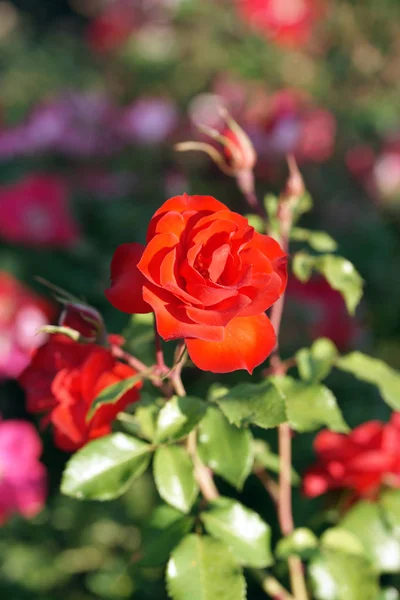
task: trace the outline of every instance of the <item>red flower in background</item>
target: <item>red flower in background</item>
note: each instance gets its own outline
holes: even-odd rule
[[[39,459],[42,452],[42,443],[34,427],[28,422],[16,420],[0,421],[0,524],[4,523],[14,512],[27,517],[34,517],[44,506],[47,492],[46,469]]]
[[[129,38],[135,29],[137,24],[137,19],[131,5],[130,7],[126,3],[116,2],[106,7],[106,9],[91,22],[86,33],[88,44],[93,51],[101,53],[116,50],[122,46]]]
[[[313,497],[318,496],[331,490],[346,489],[351,491],[352,499],[363,497],[375,499],[382,486],[400,488],[400,413],[393,413],[391,420],[387,424],[377,421],[369,421],[357,427],[348,435],[324,430],[317,435],[314,444],[314,448],[317,455],[317,463],[306,472],[303,482],[303,490],[306,496]]]
[[[295,345],[304,342],[303,334],[306,334],[309,339],[316,339],[320,337],[330,338],[340,350],[346,350],[353,344],[360,330],[356,321],[349,315],[343,298],[339,292],[331,288],[323,277],[316,276],[304,284],[294,277],[289,278],[287,293],[287,311],[285,320],[283,324],[283,336]],[[299,339],[293,339],[295,332]]]
[[[52,424],[54,430],[55,444],[60,448],[67,451],[73,451],[78,449],[90,440],[110,433],[112,422],[116,415],[128,405],[138,400],[141,382],[128,391],[114,405],[103,405],[98,408],[91,419],[87,421],[88,412],[99,393],[107,387],[136,374],[131,367],[116,360],[109,350],[92,343],[80,344],[63,335],[51,335],[48,341],[36,351],[30,364],[20,377],[19,382],[26,392],[28,412],[43,413],[42,425]]]
[[[265,360],[275,346],[275,332],[265,312],[282,294],[286,285],[286,256],[276,241],[255,231],[242,216],[231,211],[224,205],[212,197],[182,195],[168,200],[152,217],[147,234],[147,246],[135,243],[121,245],[115,252],[111,267],[111,287],[106,293],[108,299],[119,310],[129,313],[146,313],[154,310],[159,334],[166,340],[184,338],[191,358],[198,368],[215,372],[229,372],[239,369],[246,369],[250,372]]]
[[[307,43],[312,33],[313,28],[317,20],[321,19],[321,2],[318,0],[237,0],[239,13],[246,22],[255,30],[264,35],[269,39],[280,45],[299,47]]]
[[[0,187],[0,209],[1,213],[0,226],[0,236],[5,240],[12,243],[40,246],[60,247],[69,246],[76,242],[79,236],[78,227],[71,214],[68,204],[68,191],[62,179],[52,175],[40,174],[32,174],[17,182]]]
[[[43,334],[39,334],[38,330],[52,320],[55,315],[55,309],[51,304],[41,298],[19,282],[9,273],[0,271],[0,378],[17,378],[29,362],[32,350],[41,344],[47,337]]]

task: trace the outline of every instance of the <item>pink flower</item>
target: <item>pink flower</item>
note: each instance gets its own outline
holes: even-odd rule
[[[56,176],[44,174],[31,174],[17,182],[0,187],[0,209],[1,213],[0,226],[0,236],[7,242],[37,246],[64,247],[70,246],[77,241],[79,234],[78,227],[70,212],[68,204],[68,192],[63,180]]]
[[[142,97],[124,109],[120,122],[120,130],[127,142],[137,142],[151,145],[163,143],[176,127],[178,118],[177,111],[173,103],[168,99],[160,97]]]
[[[247,21],[252,28],[276,43],[280,45],[298,47],[305,45],[308,41],[312,33],[315,22],[321,18],[321,4],[320,0],[237,0],[239,13],[245,21]]]
[[[12,275],[0,270],[0,378],[17,378],[29,363],[32,350],[42,344],[46,339],[46,335],[37,333],[39,329],[51,321],[55,312],[51,304],[43,300],[20,283]]]
[[[39,460],[42,450],[42,443],[34,427],[26,421],[10,420],[0,422],[0,524],[4,523],[13,513],[18,513],[26,517],[34,517],[43,507],[47,496],[46,469]]]

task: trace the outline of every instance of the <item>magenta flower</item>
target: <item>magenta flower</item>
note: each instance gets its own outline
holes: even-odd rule
[[[43,464],[39,460],[42,450],[42,443],[34,427],[28,422],[20,420],[0,421],[0,524],[4,523],[12,514],[16,513],[28,517],[33,517],[42,509],[45,503],[47,493],[46,470]]]
[[[62,179],[53,175],[39,174],[32,174],[14,183],[0,187],[0,210],[2,216],[0,222],[0,237],[9,242],[36,246],[65,247],[71,246],[79,237],[78,227],[70,212],[68,204],[68,191]]]

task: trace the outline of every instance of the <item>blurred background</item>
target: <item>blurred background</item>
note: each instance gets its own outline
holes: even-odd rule
[[[285,154],[294,153],[315,204],[303,225],[328,231],[339,243],[339,252],[353,262],[365,280],[365,296],[355,318],[350,320],[341,297],[318,278],[305,285],[291,280],[283,326],[283,357],[320,336],[330,336],[342,351],[359,348],[400,369],[399,247],[400,243],[400,5],[398,0],[188,0],[1,0],[0,5],[0,411],[3,419],[33,419],[25,411],[23,394],[16,380],[29,360],[29,353],[44,339],[36,330],[57,317],[58,308],[50,293],[35,277],[42,277],[96,306],[103,313],[110,332],[124,332],[132,349],[143,359],[151,355],[151,325],[116,312],[105,300],[111,256],[118,243],[143,240],[150,214],[167,198],[184,192],[213,195],[244,215],[250,211],[232,179],[219,172],[206,155],[174,152],[173,145],[179,141],[204,140],[196,125],[223,126],[217,107],[223,104],[251,137],[259,156],[256,168],[258,194],[279,193],[287,174]],[[14,600],[164,599],[163,570],[145,567],[136,561],[145,522],[160,499],[146,473],[121,500],[105,504],[76,502],[58,495],[59,480],[67,455],[54,448],[49,432],[44,432],[43,462],[48,470],[47,506],[32,520],[14,515],[0,528],[0,596]],[[351,426],[373,418],[387,420],[388,412],[375,389],[335,372],[329,382]],[[245,488],[245,502],[258,509],[274,528],[276,519],[257,480],[250,478]],[[294,511],[297,522],[317,527],[314,514],[324,503],[306,500],[296,494]],[[311,433],[294,439],[295,466],[300,473],[313,459]],[[215,377],[189,371],[186,376],[188,390],[201,396]],[[241,373],[224,377],[230,382],[246,379]],[[275,432],[264,436],[274,448]],[[258,591],[250,586],[249,597],[258,599]]]

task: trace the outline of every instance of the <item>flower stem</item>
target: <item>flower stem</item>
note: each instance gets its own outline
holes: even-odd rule
[[[259,583],[261,587],[269,596],[275,600],[295,600],[293,596],[288,592],[283,587],[272,575],[268,574],[261,570],[255,569],[251,569],[250,572]]]

